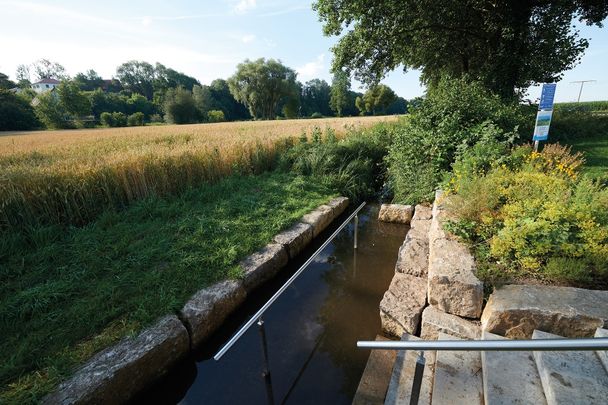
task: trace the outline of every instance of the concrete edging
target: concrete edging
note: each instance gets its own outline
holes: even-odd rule
[[[291,228],[276,235],[273,242],[244,259],[240,264],[244,271],[244,278],[237,280],[225,280],[198,291],[186,303],[178,315],[167,315],[134,337],[123,338],[119,343],[101,351],[80,367],[72,377],[61,383],[57,389],[42,399],[43,403],[55,404],[116,403],[126,402],[147,386],[167,373],[172,366],[192,352],[196,346],[204,342],[245,299],[247,295],[274,276],[294,257],[299,253],[334,220],[345,211],[349,204],[349,198],[337,197],[307,214]]]

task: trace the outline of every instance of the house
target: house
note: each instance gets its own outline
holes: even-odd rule
[[[50,78],[44,78],[39,81],[35,83],[32,84],[31,87],[35,92],[39,94],[48,91],[52,90],[60,84],[61,82],[58,80]]]

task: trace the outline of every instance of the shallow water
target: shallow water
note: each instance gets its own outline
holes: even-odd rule
[[[378,206],[368,205],[360,213],[358,250],[353,249],[353,229],[352,221],[264,314],[274,403],[351,404],[370,351],[356,348],[356,340],[373,340],[380,332],[379,303],[391,280],[398,251],[407,230],[405,226],[377,222]],[[344,214],[277,277],[248,298],[246,302],[204,346],[194,359],[187,359],[175,368],[168,376],[138,398],[134,402],[147,403],[217,404],[268,404],[264,381],[261,376],[262,368],[261,338],[256,324],[218,362],[211,358],[221,346],[299,267],[323,242],[344,219]]]

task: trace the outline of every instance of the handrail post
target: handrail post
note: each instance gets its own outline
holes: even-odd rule
[[[262,347],[263,355],[263,366],[262,377],[264,378],[267,397],[269,405],[274,405],[274,399],[272,385],[269,363],[268,353],[267,342],[264,324],[262,317],[260,317],[257,322],[261,338]]]
[[[410,405],[417,405],[419,401],[419,397],[421,388],[423,375],[425,364],[424,351],[420,351],[415,365],[415,370],[413,379],[412,388],[410,399]]]
[[[358,247],[358,235],[359,219],[358,214],[356,214],[354,220],[355,218],[354,225],[354,249],[357,249]]]

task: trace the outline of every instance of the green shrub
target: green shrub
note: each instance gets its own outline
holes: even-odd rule
[[[608,111],[608,101],[593,101],[589,102],[579,102],[557,103],[554,106],[554,111],[557,112],[569,111],[588,112]]]
[[[550,139],[553,141],[571,142],[581,138],[588,138],[595,137],[601,134],[608,134],[608,114],[605,112],[601,113],[597,113],[581,110],[557,110],[554,112],[549,134]]]
[[[110,127],[114,127],[114,123],[112,115],[112,113],[106,112],[102,112],[100,116],[100,121],[103,126]]]
[[[569,148],[553,144],[546,146],[542,152],[532,152],[529,147],[518,148],[511,154],[491,164],[489,169],[479,170],[472,153],[463,154],[455,164],[455,170],[450,182],[451,195],[448,200],[448,206],[456,219],[446,227],[486,253],[479,258],[486,276],[495,273],[497,268],[516,276],[525,275],[578,285],[605,285],[608,281],[608,189],[603,185],[579,174],[583,160],[581,155],[572,153]]]
[[[533,120],[533,112],[529,106],[522,106],[515,102],[505,103],[498,96],[491,93],[480,84],[463,80],[443,79],[410,115],[403,125],[396,128],[394,139],[387,158],[390,178],[395,195],[395,200],[399,202],[414,203],[430,200],[437,185],[459,155],[483,138],[492,138],[499,142],[513,144],[519,137],[520,133],[530,133]]]
[[[158,114],[152,114],[150,117],[150,122],[153,123],[160,123],[164,122],[163,119],[162,115]]]
[[[225,120],[225,116],[223,111],[219,110],[212,110],[208,111],[207,116],[209,122],[224,122]]]
[[[315,119],[323,118],[323,115],[322,114],[318,112],[313,112],[315,113],[311,114],[310,118]]]
[[[27,130],[36,128],[40,126],[40,122],[38,120],[30,103],[24,98],[19,96],[8,90],[0,89],[0,131],[11,130]]]
[[[356,201],[368,198],[378,193],[384,183],[386,175],[386,168],[384,161],[392,135],[392,126],[388,124],[380,124],[370,129],[360,130],[338,141],[332,129],[327,129],[324,136],[319,128],[313,129],[312,142],[307,142],[306,138],[301,138],[299,143],[280,156],[279,166],[281,170],[294,172],[300,174],[311,176],[324,184]]]
[[[143,126],[144,124],[144,113],[142,112],[136,112],[128,116],[127,121],[127,125],[130,126]]]
[[[112,114],[112,118],[113,126],[116,127],[126,127],[127,125],[127,115],[121,112],[113,112]]]

